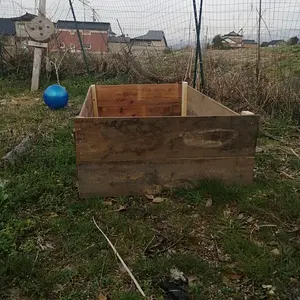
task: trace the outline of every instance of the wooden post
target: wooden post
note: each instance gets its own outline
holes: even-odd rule
[[[41,69],[42,55],[43,51],[42,48],[36,48],[35,47],[34,52],[33,70],[32,74],[31,91],[35,91],[39,89],[39,85],[40,73]],[[45,16],[46,14],[46,0],[39,0],[39,16]]]
[[[95,85],[92,85],[91,87],[92,95],[93,111],[93,117],[98,117],[98,105],[97,96],[96,89]]]
[[[188,85],[187,82],[182,82],[182,91],[181,108],[181,116],[186,116],[187,114],[187,89]]]

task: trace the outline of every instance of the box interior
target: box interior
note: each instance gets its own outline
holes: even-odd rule
[[[214,100],[190,87],[186,85],[178,84],[130,84],[128,85],[94,85],[89,88],[86,98],[80,113],[79,117],[110,117],[114,118],[119,117],[137,117],[170,116],[230,116],[238,114]]]

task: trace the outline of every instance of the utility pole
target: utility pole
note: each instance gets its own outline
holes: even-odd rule
[[[34,8],[34,12],[38,14],[38,0],[35,0]]]
[[[188,46],[191,46],[191,31],[192,17],[192,13],[190,13],[190,17],[189,28],[189,35],[188,42]]]
[[[31,91],[35,91],[39,89],[39,85],[41,68],[42,56],[43,52],[42,48],[38,47],[36,47],[34,48],[34,52],[33,69],[32,74]],[[41,16],[45,17],[46,15],[46,0],[39,0],[38,15]]]
[[[95,9],[92,9],[92,14],[93,12],[92,18],[93,22],[96,22],[96,13]]]

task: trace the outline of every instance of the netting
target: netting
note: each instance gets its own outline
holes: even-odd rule
[[[121,34],[121,30],[131,38],[145,34],[150,30],[164,30],[168,45],[176,49],[195,43],[195,24],[193,14],[192,0],[172,0],[168,1],[162,0],[134,0],[128,1],[122,0],[116,1],[104,0],[100,2],[95,0],[74,0],[73,3],[77,19],[83,21],[94,21],[108,22],[112,24],[112,29],[116,34]],[[243,34],[244,38],[257,40],[258,22],[258,13],[259,1],[244,0],[232,1],[213,0],[211,1],[204,1],[201,36],[202,42],[211,41],[214,36],[218,34],[222,35],[232,31]],[[300,35],[300,3],[296,0],[271,0],[262,2],[262,18],[261,41],[269,41],[273,39],[282,39],[286,40],[293,36]],[[1,17],[8,17],[17,16],[29,12],[34,13],[37,9],[37,0],[32,0],[1,0]],[[47,16],[54,21],[61,19],[71,20],[72,16],[68,1],[56,0],[47,0]]]

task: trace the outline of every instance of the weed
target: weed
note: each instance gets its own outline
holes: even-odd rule
[[[41,94],[32,94],[21,87],[3,94],[8,96],[1,112],[5,119],[1,124],[1,155],[7,152],[25,136],[35,134],[32,147],[14,164],[0,169],[0,289],[4,299],[95,299],[101,293],[113,299],[140,299],[140,296],[103,237],[95,227],[92,221],[93,216],[109,237],[142,286],[148,296],[155,295],[159,300],[164,296],[158,284],[162,280],[170,277],[170,269],[176,268],[184,273],[190,280],[189,289],[192,299],[240,299],[243,294],[258,300],[264,292],[260,288],[263,283],[277,286],[278,297],[284,299],[292,278],[297,281],[300,272],[298,234],[300,209],[299,200],[299,165],[296,156],[290,153],[290,146],[297,150],[296,128],[292,122],[280,120],[269,123],[267,130],[281,141],[271,141],[263,137],[259,142],[264,151],[257,154],[255,183],[251,187],[227,186],[219,182],[202,182],[193,190],[182,189],[165,195],[166,199],[161,203],[154,203],[143,197],[135,197],[78,199],[77,188],[73,128],[70,118],[78,113],[88,86],[95,80],[83,77],[80,81],[67,79],[61,83],[69,89],[71,97],[69,108],[58,111],[51,111],[42,104]],[[131,81],[126,75],[113,79],[105,78],[105,84]],[[294,179],[281,177],[282,170]],[[210,207],[205,206],[208,199],[212,199]],[[284,140],[289,143],[288,147],[283,145]],[[22,91],[22,98],[16,96]]]

